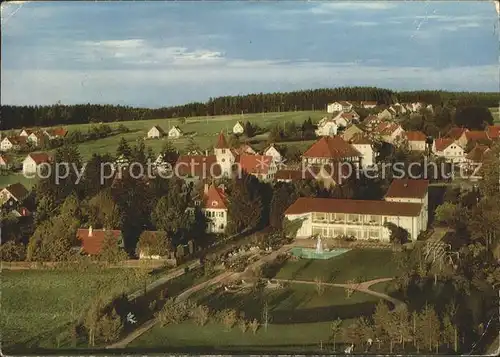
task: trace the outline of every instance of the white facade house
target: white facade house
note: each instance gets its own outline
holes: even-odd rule
[[[295,238],[309,238],[315,236],[319,236],[325,239],[347,236],[360,240],[366,240],[371,239],[383,241],[390,241],[390,231],[384,226],[388,221],[408,231],[411,240],[416,240],[419,234],[427,229],[428,221],[428,180],[394,180],[387,193],[384,201],[372,200],[368,201],[362,200],[337,199],[302,197],[296,200],[285,212],[285,217],[290,221],[300,220],[302,223]]]
[[[315,134],[318,136],[322,136],[337,135],[338,128],[339,126],[335,121],[334,119],[331,119],[324,121],[320,124],[319,124],[317,129],[315,130]]]
[[[346,101],[341,101],[337,102],[329,103],[327,106],[327,111],[328,113],[332,113],[340,111],[348,111],[352,110],[353,106],[352,104]]]
[[[165,134],[162,128],[156,125],[155,125],[148,131],[147,136],[150,139],[160,138],[164,136]]]
[[[362,101],[361,104],[362,107],[366,109],[372,109],[376,107],[377,106],[377,102],[375,101]]]
[[[425,134],[419,131],[408,131],[404,133],[408,143],[408,147],[410,151],[425,151],[426,147],[426,140],[427,138]]]
[[[378,119],[389,120],[393,119],[394,115],[390,110],[386,109],[377,114]]]
[[[223,187],[217,187],[213,185],[209,186],[205,183],[204,190],[204,197],[202,202],[199,202],[202,211],[207,219],[207,227],[206,231],[209,233],[223,233],[227,227],[228,215],[228,209],[226,203],[226,197]]]
[[[422,204],[416,203],[407,203],[370,200],[372,201],[358,200],[300,197],[285,212],[285,217],[291,221],[301,220],[301,226],[297,232],[296,238],[307,238],[319,236],[326,240],[346,236],[353,237],[359,240],[366,240],[370,239],[390,242],[390,231],[383,224],[390,222],[408,231],[411,240],[415,240],[425,228],[421,216]]]
[[[244,125],[239,120],[233,127],[232,131],[234,132],[232,133],[239,135],[244,133]]]
[[[22,145],[26,143],[26,137],[22,136],[17,136],[13,137],[4,137],[0,143],[0,150],[3,151],[17,150],[21,148]]]
[[[434,141],[432,148],[432,152],[438,157],[444,158],[446,162],[453,163],[461,163],[465,161],[465,154],[464,150],[458,143],[458,142],[453,139],[449,138],[439,138]]]
[[[38,169],[40,165],[45,164],[50,162],[50,158],[48,154],[44,153],[31,153],[23,160],[22,169],[24,175],[32,175],[36,174]]]
[[[27,137],[34,131],[27,129],[22,129],[20,133],[19,132],[19,136],[22,136]]]
[[[360,134],[353,136],[350,142],[355,149],[361,153],[361,167],[365,168],[373,166],[376,162],[376,153],[373,148],[371,140]]]
[[[182,136],[183,134],[182,130],[178,127],[177,126],[173,126],[169,131],[168,133],[168,137],[171,138],[178,138]]]
[[[284,159],[283,158],[282,154],[278,151],[274,145],[275,144],[271,144],[263,151],[263,155],[266,156],[271,156],[273,160],[275,163],[280,162]]]

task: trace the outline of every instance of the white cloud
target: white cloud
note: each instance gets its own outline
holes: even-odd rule
[[[101,61],[104,59],[113,59],[128,64],[175,64],[179,65],[201,63],[205,64],[223,59],[223,53],[218,51],[199,49],[192,51],[184,47],[166,46],[155,46],[143,39],[128,39],[124,40],[110,40],[97,42],[87,41],[81,43],[81,49],[83,52],[83,59],[89,61]]]

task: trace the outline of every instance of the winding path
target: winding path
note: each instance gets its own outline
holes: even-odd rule
[[[404,302],[394,298],[386,294],[374,291],[370,289],[371,286],[376,284],[393,280],[393,278],[380,278],[372,280],[359,283],[350,284],[328,283],[321,283],[325,286],[329,286],[343,288],[348,288],[378,297],[388,301],[394,304],[395,310],[407,305]],[[291,283],[305,284],[312,285],[316,285],[318,282],[302,280],[278,279],[270,279],[273,281]]]

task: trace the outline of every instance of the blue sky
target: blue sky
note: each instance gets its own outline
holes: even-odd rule
[[[339,86],[362,85],[402,89],[431,89],[499,91],[498,51],[499,39],[498,19],[493,2],[438,1],[400,2],[302,2],[298,1],[254,2],[232,1],[214,2],[22,2],[2,3],[2,61],[1,102],[6,104],[101,103],[156,107],[205,100],[215,96]]]

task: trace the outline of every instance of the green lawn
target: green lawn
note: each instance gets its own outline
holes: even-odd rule
[[[90,269],[84,272],[64,270],[50,270],[2,271],[1,292],[1,318],[2,348],[16,347],[33,348],[47,346],[53,346],[54,342],[52,337],[59,332],[64,325],[72,321],[72,307],[76,315],[85,309],[87,305],[100,290],[108,297],[138,287],[137,283],[133,281],[133,273],[131,269]]]
[[[301,259],[297,261],[287,261],[281,268],[275,277],[281,279],[312,280],[320,277],[324,282],[343,283],[352,279],[363,281],[386,277],[392,277],[397,275],[397,268],[392,258],[393,253],[389,250],[361,249],[355,249],[334,258],[323,260],[317,260]]]
[[[262,325],[255,335],[249,330],[244,333],[235,325],[230,331],[213,319],[204,327],[197,326],[190,321],[181,324],[164,327],[157,326],[133,342],[127,350],[141,349],[190,351],[194,352],[223,351],[244,352],[259,351],[308,352],[319,351],[322,342],[325,347],[330,342],[330,323],[340,317],[347,326],[352,319],[362,315],[371,315],[379,299],[363,293],[354,293],[348,300],[343,289],[326,287],[322,295],[318,295],[314,285],[291,284],[283,289],[258,291],[238,294],[226,293],[219,291],[205,298],[200,298],[199,303],[207,305],[213,310],[232,308],[244,313],[247,320],[256,319],[262,322],[262,313],[267,302],[270,319],[267,332]],[[337,341],[342,340],[339,335]]]
[[[10,173],[7,175],[0,175],[0,189],[1,189],[11,184],[17,183],[19,182],[23,184],[27,189],[29,189],[35,185],[37,180],[36,178],[34,179],[29,179],[25,177],[22,173]]]

